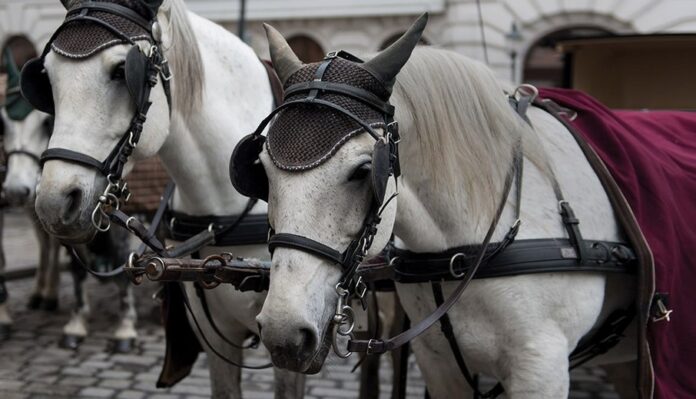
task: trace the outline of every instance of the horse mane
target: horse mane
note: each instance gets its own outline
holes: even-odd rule
[[[173,98],[174,108],[184,115],[190,115],[199,109],[202,102],[204,82],[204,68],[196,37],[188,16],[188,10],[183,0],[168,0],[169,9],[167,17],[171,43],[169,48],[165,49],[171,68],[173,76]]]
[[[406,140],[401,145],[411,147],[405,150],[414,155],[411,165],[404,165],[404,177],[408,178],[409,167],[418,168],[418,174],[424,176],[423,184],[433,184],[430,188],[445,195],[444,200],[459,204],[464,212],[477,223],[488,224],[495,211],[505,179],[512,161],[512,149],[522,137],[523,155],[535,164],[543,173],[548,170],[546,157],[536,134],[516,113],[509,104],[506,93],[510,91],[499,82],[491,69],[479,62],[453,52],[429,47],[419,46],[398,76],[394,91],[396,97],[405,103],[416,139]]]

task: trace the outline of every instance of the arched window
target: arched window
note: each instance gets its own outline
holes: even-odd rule
[[[557,50],[556,46],[559,41],[599,36],[608,36],[613,34],[605,29],[594,27],[576,27],[574,28],[564,29],[553,32],[539,39],[530,49],[527,53],[523,69],[523,82],[532,84],[537,86],[554,87],[568,87],[569,77],[564,76],[564,65],[563,54]]]
[[[388,47],[401,37],[405,32],[402,32],[395,34],[386,39],[381,45],[379,49],[381,51],[387,48]],[[430,45],[430,43],[424,37],[420,37],[418,45]]]
[[[304,35],[292,36],[288,41],[288,43],[294,52],[303,63],[310,63],[319,61],[324,58],[324,51],[316,41],[309,37]]]

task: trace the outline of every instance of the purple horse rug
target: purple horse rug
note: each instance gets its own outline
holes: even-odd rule
[[[644,272],[644,285],[662,300],[652,300],[652,315],[641,317],[654,372],[654,398],[696,398],[696,262],[691,251],[696,249],[696,113],[673,111],[612,111],[593,98],[579,91],[559,89],[542,89],[539,98],[550,100],[577,113],[575,120],[566,120],[603,161],[633,214],[652,254],[654,277],[652,271]],[[650,300],[640,302],[639,312],[646,316],[651,308]]]

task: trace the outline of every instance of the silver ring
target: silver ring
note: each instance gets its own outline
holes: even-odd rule
[[[457,274],[454,270],[454,266],[455,260],[459,257],[464,258],[466,254],[460,253],[455,253],[451,258],[449,264],[450,274],[455,278],[462,278],[467,273],[463,272],[461,274]]]

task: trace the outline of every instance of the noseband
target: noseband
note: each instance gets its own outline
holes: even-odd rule
[[[40,58],[30,61],[22,72],[22,93],[35,107],[45,112],[54,113],[54,105],[51,93],[50,82],[43,66],[44,59],[51,50],[51,44],[65,28],[75,23],[85,23],[96,24],[132,46],[127,55],[124,67],[126,85],[135,105],[135,113],[126,131],[105,160],[100,161],[90,155],[65,148],[48,148],[40,157],[40,164],[50,160],[62,160],[93,168],[106,177],[108,184],[92,214],[93,225],[100,231],[107,231],[110,226],[108,210],[119,208],[121,199],[126,203],[131,195],[122,177],[123,169],[139,141],[151,102],[149,101],[151,90],[161,78],[164,90],[171,113],[171,93],[169,81],[172,77],[166,58],[161,52],[161,29],[155,14],[148,20],[129,8],[113,3],[91,2],[83,2],[68,12],[66,19],[53,35],[44,49]],[[116,27],[91,13],[107,13],[126,19],[142,27],[150,35],[146,39],[151,45],[146,54],[134,39]]]

